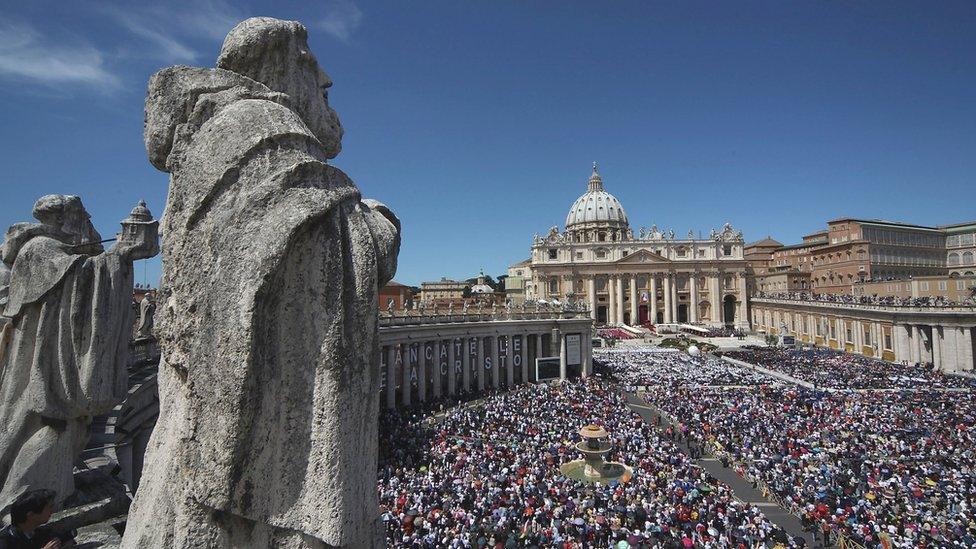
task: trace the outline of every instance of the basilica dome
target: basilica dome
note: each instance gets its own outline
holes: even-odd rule
[[[593,171],[588,182],[588,190],[574,202],[567,215],[565,225],[566,229],[593,227],[628,228],[628,221],[624,210],[618,199],[604,190],[602,179],[597,171],[596,164],[594,162]]]

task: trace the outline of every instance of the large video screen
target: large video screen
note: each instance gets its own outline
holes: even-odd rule
[[[544,381],[554,379],[559,379],[560,375],[560,357],[545,357],[536,359],[536,363],[537,381]]]

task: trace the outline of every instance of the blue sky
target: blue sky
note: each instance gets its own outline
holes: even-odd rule
[[[29,219],[34,199],[55,192],[80,194],[104,237],[111,236],[134,203],[144,197],[155,214],[162,214],[168,177],[149,166],[141,140],[146,79],[156,70],[175,63],[212,67],[223,36],[241,17],[265,15],[301,20],[309,27],[311,46],[335,84],[329,96],[346,129],[342,154],[334,161],[360,185],[365,195],[388,203],[402,219],[404,241],[397,280],[412,284],[442,276],[467,278],[482,268],[494,275],[527,256],[532,234],[563,223],[568,207],[585,188],[592,160],[599,162],[607,189],[622,201],[633,226],[673,227],[679,235],[732,223],[753,240],[770,235],[788,244],[839,216],[876,217],[928,225],[976,220],[976,3],[972,2],[466,2],[357,2],[345,0],[260,3],[199,0],[173,3],[2,2],[0,16],[0,226]],[[158,279],[158,260],[138,266],[138,281]]]

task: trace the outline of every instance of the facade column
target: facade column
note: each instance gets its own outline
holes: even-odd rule
[[[657,279],[656,274],[652,273],[649,276],[650,284],[649,315],[649,319],[652,324],[657,324],[657,307],[658,303],[657,298]]]
[[[448,356],[448,386],[447,394],[450,396],[456,396],[457,368],[457,357],[456,355],[457,339],[453,338],[449,341]],[[462,351],[463,349],[463,339],[462,341]]]
[[[740,273],[736,281],[738,285],[739,308],[738,325],[744,329],[749,329],[748,308],[747,281],[744,273]]]
[[[678,307],[677,276],[676,274],[672,277],[671,284],[671,307],[672,309],[671,314],[672,322],[678,323]]]
[[[595,276],[590,276],[587,280],[587,290],[590,308],[590,315],[593,320],[597,320],[597,307],[596,284]]]
[[[630,303],[630,325],[635,326],[640,325],[639,321],[638,308],[639,301],[637,293],[637,284],[636,275],[632,274],[629,281]]]
[[[542,358],[549,356],[543,349],[543,334],[539,333],[540,334],[536,334],[536,348],[535,355],[534,359]],[[535,360],[533,360],[533,363],[531,367],[531,371],[537,373]],[[535,380],[538,381],[538,378]]]
[[[396,344],[391,344],[386,348],[387,356],[387,361],[386,365],[387,369],[386,384],[386,408],[391,409],[396,408],[396,395],[395,391],[397,383],[395,372]]]
[[[479,392],[483,392],[485,389],[485,361],[484,336],[477,336],[477,387]]]
[[[616,312],[617,310],[616,324],[621,326],[624,325],[624,313],[625,309],[624,292],[623,288],[624,286],[624,280],[622,276],[617,279],[616,289],[617,301]]]
[[[497,389],[501,387],[501,378],[500,374],[498,349],[499,343],[499,337],[495,336],[489,336],[488,341],[490,345],[490,353],[492,386]]]
[[[663,278],[664,309],[664,323],[668,324],[673,322],[672,311],[672,288],[673,282],[670,273],[666,273]]]
[[[716,274],[709,278],[711,287],[709,292],[712,312],[712,321],[715,326],[720,326],[724,323],[723,318],[723,311],[721,305],[721,289],[720,274]]]
[[[592,376],[592,335],[588,328],[581,336],[582,340],[581,344],[583,353],[582,360],[582,377],[585,378]]]
[[[698,310],[698,300],[697,273],[691,273],[689,282],[690,286],[690,298],[691,302],[689,312],[689,319],[691,323],[699,323]]]
[[[940,333],[939,327],[934,324],[931,328],[932,337],[931,338],[931,342],[934,370],[945,371],[945,365],[942,359],[942,339]]]
[[[607,285],[608,303],[606,324],[610,325],[614,323],[616,318],[616,293],[615,289],[616,285],[616,278],[612,275],[608,275],[607,280]]]

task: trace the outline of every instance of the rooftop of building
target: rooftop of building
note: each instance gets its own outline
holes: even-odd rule
[[[758,241],[751,243],[745,245],[745,248],[762,247],[781,247],[784,245],[770,236],[767,237]]]

